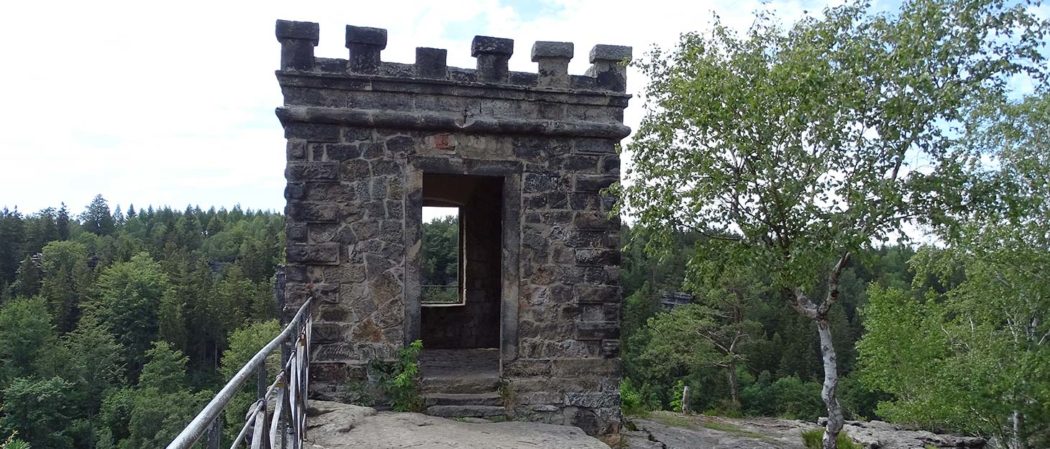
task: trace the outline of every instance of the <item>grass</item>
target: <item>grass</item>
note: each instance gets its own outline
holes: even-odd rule
[[[770,442],[775,441],[768,436],[747,430],[741,427],[731,423],[711,420],[703,416],[691,417],[672,412],[662,411],[657,411],[650,414],[649,418],[660,423],[668,426],[695,430],[698,426],[711,430],[723,432],[731,434],[735,436]]]
[[[824,431],[823,429],[812,429],[801,433],[804,445],[809,449],[820,449],[823,447],[822,442]],[[843,431],[839,433],[836,439],[837,447],[840,449],[863,449],[861,445],[856,443]]]

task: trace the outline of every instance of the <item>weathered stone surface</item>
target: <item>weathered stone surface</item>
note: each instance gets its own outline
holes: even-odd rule
[[[585,433],[580,428],[539,423],[511,422],[487,422],[483,421],[465,422],[413,413],[378,412],[371,408],[321,401],[311,401],[308,420],[310,427],[306,448],[317,449],[349,449],[353,448],[394,449],[429,447],[472,449],[607,449],[607,445]]]
[[[821,424],[801,421],[772,418],[730,418],[695,415],[686,416],[669,412],[656,412],[646,418],[635,418],[629,419],[639,431],[622,433],[629,448],[643,448],[656,447],[674,449],[762,449],[778,448],[799,449],[804,448],[800,434],[804,431],[820,429]],[[908,430],[880,421],[863,422],[851,421],[846,423],[843,429],[852,440],[866,448],[895,449],[938,448],[982,448],[986,445],[984,439]]]

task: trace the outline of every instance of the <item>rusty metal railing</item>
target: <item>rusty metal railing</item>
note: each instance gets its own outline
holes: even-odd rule
[[[309,374],[309,353],[311,334],[313,298],[308,298],[282,332],[252,357],[169,445],[166,449],[189,449],[207,433],[208,448],[218,448],[222,426],[220,416],[232,398],[253,375],[257,376],[259,384],[257,401],[250,406],[246,418],[246,422],[230,447],[234,449],[247,442],[251,449],[301,448],[306,435],[306,403]],[[266,389],[265,359],[274,351],[290,341],[291,347],[286,360],[273,383]]]

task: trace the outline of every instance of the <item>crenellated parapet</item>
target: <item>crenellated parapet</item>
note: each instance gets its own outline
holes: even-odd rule
[[[385,29],[347,25],[345,46],[350,51],[347,59],[316,58],[313,51],[319,40],[318,23],[278,20],[276,26],[276,36],[282,47],[280,71],[288,72],[293,71],[401,78],[419,78],[464,83],[484,83],[531,88],[602,91],[617,93],[626,92],[626,64],[632,57],[632,47],[611,45],[595,45],[589,54],[591,66],[584,75],[569,75],[568,64],[574,55],[574,45],[569,42],[538,41],[532,46],[531,59],[538,64],[538,72],[513,72],[508,69],[508,63],[514,52],[514,43],[512,39],[476,35],[471,44],[471,54],[478,61],[475,69],[448,67],[446,62],[447,50],[421,47],[416,49],[416,61],[411,65],[381,61],[381,53],[387,45],[387,33]]]

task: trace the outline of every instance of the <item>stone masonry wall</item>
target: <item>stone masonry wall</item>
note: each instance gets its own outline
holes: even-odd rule
[[[347,26],[348,59],[314,58],[319,31],[316,23],[278,21],[276,33],[281,46],[281,65],[277,73],[285,104],[276,110],[287,137],[287,259],[286,312],[292,312],[311,294],[319,301],[311,375],[312,394],[322,398],[340,399],[349,381],[366,379],[369,360],[392,360],[400,346],[420,337],[419,266],[423,172],[503,177],[499,344],[508,408],[515,418],[576,425],[593,434],[615,432],[619,425],[620,340],[619,221],[607,217],[614,200],[600,192],[619,179],[620,160],[614,146],[630,132],[621,122],[628,100],[624,62],[632,55],[629,47],[599,45],[590,51],[591,68],[581,77],[566,72],[574,51],[572,43],[537,42],[530,52],[538,73],[510,72],[507,63],[514,50],[513,40],[476,36],[471,47],[477,69],[447,67],[445,49],[417,48],[415,64],[384,63],[379,56],[386,44],[386,30]]]

